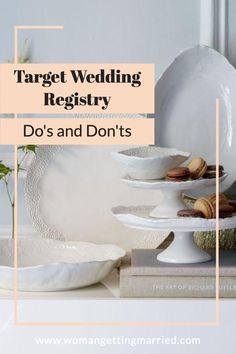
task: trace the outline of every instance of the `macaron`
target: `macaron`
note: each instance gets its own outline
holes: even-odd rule
[[[206,173],[207,169],[207,164],[205,160],[203,158],[199,157],[192,160],[187,166],[190,172],[190,175],[191,179],[195,180],[200,178]]]
[[[236,200],[228,200],[228,204],[233,207],[233,213],[235,213],[236,211]]]
[[[194,209],[197,210],[201,211],[205,218],[210,219],[215,218],[215,209],[211,202],[206,198],[203,197],[198,199],[197,200],[194,205]]]
[[[220,193],[219,196],[219,204],[227,204],[228,202],[228,198],[222,193]],[[216,204],[216,193],[214,193],[212,194],[207,197],[206,197],[213,205],[214,207]]]
[[[232,217],[232,216],[234,209],[231,205],[227,204],[221,204],[219,207],[219,218],[223,218]]]
[[[207,168],[207,170],[211,171],[210,170],[216,171],[216,165],[208,165]],[[219,171],[224,171],[224,169],[223,165],[219,165]]]
[[[186,167],[176,167],[176,168],[169,170],[167,174],[166,179],[170,181],[184,181],[188,180],[190,176],[190,172],[188,168]]]
[[[216,165],[211,165],[207,166],[207,169],[204,175],[202,176],[205,178],[216,178]],[[222,177],[224,173],[224,167],[221,165],[219,165],[219,177]]]
[[[193,209],[183,209],[178,211],[177,216],[182,217],[204,217],[203,213],[199,210]]]

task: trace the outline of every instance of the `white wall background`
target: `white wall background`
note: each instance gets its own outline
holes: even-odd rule
[[[17,24],[39,25],[65,25],[64,30],[28,30],[21,31],[21,39],[26,38],[32,39],[34,52],[33,58],[35,62],[155,62],[158,77],[168,63],[182,50],[199,42],[199,19],[200,13],[199,0],[85,0],[69,0],[65,1],[51,0],[41,0],[36,7],[34,1],[26,0],[10,0],[1,3],[0,14],[1,49],[0,60],[4,61],[12,56],[13,42],[13,26]]]
[[[64,30],[20,30],[20,47],[26,38],[31,40],[33,62],[147,62],[156,63],[156,80],[168,65],[180,52],[189,47],[202,43],[217,47],[217,34],[219,18],[216,10],[220,3],[226,4],[227,0],[108,0],[69,0],[65,1],[53,0],[41,0],[37,2],[30,0],[9,0],[0,2],[0,37],[1,43],[0,62],[5,62],[13,56],[13,33],[14,25],[64,25]],[[229,0],[229,5],[228,50],[230,60],[236,65],[236,46],[235,41],[236,23],[235,19],[236,5],[235,0]],[[10,222],[10,212],[3,186],[0,184],[0,234],[6,233]],[[20,181],[20,189],[19,223],[28,226],[30,222],[24,204],[23,187],[24,181]],[[0,147],[0,160],[9,159],[9,147]],[[30,230],[24,227],[26,233]]]
[[[65,30],[57,31],[21,31],[21,44],[26,37],[33,41],[33,62],[154,62],[156,66],[156,79],[160,76],[164,69],[174,58],[179,52],[200,42],[211,45],[215,43],[213,23],[214,6],[219,0],[62,0],[6,0],[0,2],[0,41],[1,45],[0,62],[4,62],[13,56],[13,25],[55,25],[60,24],[65,26]],[[12,304],[2,306],[2,322],[7,324],[1,328],[2,346],[6,353],[15,353],[15,346],[24,347],[26,352],[52,352],[65,353],[65,347],[47,348],[35,347],[32,336],[46,335],[63,336],[101,336],[112,335],[150,336],[173,335],[202,336],[202,347],[177,346],[173,347],[169,346],[158,348],[141,347],[137,349],[117,348],[81,348],[75,347],[66,348],[68,352],[100,353],[140,352],[157,353],[222,353],[222,348],[228,349],[234,345],[234,338],[232,330],[235,326],[235,318],[231,316],[233,307],[232,302],[226,302],[227,307],[222,305],[221,311],[222,321],[225,325],[217,328],[135,328],[98,329],[84,328],[45,328],[45,331],[36,327],[31,330],[24,328],[14,327],[13,331],[8,329],[8,325],[11,321]],[[229,43],[228,50],[230,59],[236,66],[236,44],[235,40],[236,24],[235,18],[236,10],[236,0],[229,0]],[[5,233],[10,221],[10,215],[4,188],[0,184],[0,234]],[[29,225],[29,220],[24,206],[23,179],[20,184],[20,193],[19,220],[22,225]],[[0,147],[0,160],[9,159],[9,147]],[[201,315],[206,312],[202,305],[199,311]],[[25,313],[25,307],[21,306],[21,311]],[[58,313],[61,315],[61,304]],[[157,308],[152,307],[155,313]],[[42,310],[39,305],[38,311]],[[43,310],[45,315],[45,306]]]
[[[228,5],[228,57],[231,62],[235,67],[236,65],[236,19],[236,1],[234,0],[229,0]]]

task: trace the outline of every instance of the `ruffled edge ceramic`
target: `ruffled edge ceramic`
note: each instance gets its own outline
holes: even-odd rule
[[[72,146],[72,156],[79,156],[76,160],[78,168],[78,178],[74,180],[77,184],[75,189],[77,193],[72,196],[81,205],[73,211],[73,215],[78,219],[71,226],[68,220],[65,228],[63,224],[64,222],[63,209],[67,218],[70,213],[70,209],[74,208],[76,203],[71,207],[69,197],[65,195],[64,204],[61,206],[59,214],[56,208],[56,215],[61,221],[57,224],[53,216],[54,211],[48,207],[50,214],[45,208],[45,200],[48,200],[48,190],[50,191],[52,200],[50,203],[54,204],[56,195],[55,190],[59,192],[61,184],[57,181],[62,177],[65,184],[64,176],[59,174],[60,170],[57,169],[58,161],[61,164],[60,156],[68,156],[64,151],[64,146],[47,146],[38,146],[37,152],[27,172],[27,176],[25,184],[25,195],[26,205],[28,212],[33,224],[39,235],[45,238],[57,240],[70,240],[83,241],[101,244],[110,243],[115,244],[128,251],[134,248],[155,248],[163,242],[167,235],[161,232],[155,235],[151,232],[137,232],[123,228],[110,213],[110,208],[114,205],[114,201],[118,198],[119,202],[116,204],[129,204],[130,196],[132,200],[132,204],[137,204],[140,197],[136,197],[136,190],[127,195],[126,187],[120,181],[121,171],[111,157],[111,152],[118,151],[121,147],[114,147],[104,146],[100,153],[97,146]],[[91,195],[90,202],[83,211],[84,203],[77,188],[78,184],[84,194],[86,189]],[[146,197],[146,193],[144,190],[140,195],[145,204],[151,204],[155,203],[155,198],[150,195]],[[84,181],[85,173],[88,174],[84,167],[89,162],[91,167],[89,174],[89,179],[90,183]],[[100,172],[96,175],[96,170],[92,165],[96,158],[101,165]],[[50,185],[45,184],[45,178],[50,177]],[[50,188],[54,188],[54,179],[55,181],[56,189],[51,192]],[[91,218],[90,208],[94,211],[92,219]],[[91,188],[89,187],[93,179],[95,179]],[[65,191],[62,191],[64,199]],[[109,199],[105,196],[109,193]],[[103,177],[105,172],[105,177],[106,183]],[[108,171],[112,171],[110,176]],[[94,177],[92,177],[92,173],[95,173]],[[83,175],[80,179],[80,173]],[[101,200],[103,194],[105,197]],[[61,200],[62,196],[58,199]]]
[[[175,146],[180,149],[189,149],[193,156],[202,156],[209,164],[214,164],[215,152],[214,140],[215,138],[215,132],[214,121],[210,120],[215,117],[215,97],[220,97],[220,132],[222,132],[220,139],[221,162],[229,174],[228,178],[221,186],[222,191],[231,186],[235,179],[236,171],[236,165],[231,163],[234,156],[236,140],[234,136],[236,133],[236,126],[233,118],[235,114],[236,107],[235,103],[236,91],[236,73],[235,69],[225,57],[215,50],[206,46],[198,45],[182,52],[174,59],[166,69],[156,84],[156,92],[155,103],[157,119],[156,120],[156,144],[163,146]],[[183,89],[188,93],[189,85],[195,85],[196,89],[191,97],[181,96]],[[194,195],[211,194],[213,189],[210,188],[207,190],[192,191]],[[202,129],[202,125],[203,120],[207,121],[205,125],[206,129]],[[178,104],[180,100],[182,103],[182,112]],[[210,133],[209,127],[212,127],[212,137]],[[186,126],[189,128],[186,136]],[[201,85],[198,83],[201,79]],[[213,94],[210,93],[214,90]]]
[[[126,176],[123,180],[130,187],[147,189],[156,190],[161,190],[163,197],[157,201],[157,206],[151,211],[150,216],[157,218],[175,218],[179,210],[186,208],[182,195],[183,191],[191,190],[199,188],[205,188],[216,184],[216,179],[206,179],[202,178],[198,180],[192,180],[179,182],[175,182],[166,180],[154,180],[150,181],[136,180],[130,178]],[[228,175],[226,174],[219,179],[221,183]]]
[[[180,190],[184,191],[191,190],[201,188],[205,188],[216,184],[216,179],[214,178],[211,179],[201,178],[197,180],[190,180],[186,181],[174,182],[166,180],[137,180],[133,179],[128,176],[123,177],[125,178],[120,179],[129,186],[134,188],[153,189],[159,189]],[[228,174],[224,172],[224,175],[219,178],[219,181],[222,182],[227,178]]]
[[[141,146],[117,152],[112,153],[112,156],[118,161],[123,164],[126,169],[128,175],[132,178],[137,180],[141,180],[145,179],[147,180],[160,179],[165,177],[169,169],[173,168],[179,165],[188,159],[192,155],[188,152],[184,152],[173,148],[167,148],[155,146]]]
[[[170,218],[154,218],[149,215],[156,206],[118,206],[113,208],[112,207],[112,212],[115,217],[122,223],[126,226],[137,229],[150,230],[175,231],[184,231],[188,232],[199,231],[212,231],[216,229],[216,219],[192,218],[191,217],[187,218],[182,217]],[[232,216],[232,217],[219,220],[219,229],[230,229],[236,227],[236,216]]]
[[[102,245],[84,242],[66,242],[54,240],[42,239],[36,238],[19,238],[18,243],[18,290],[25,291],[55,291],[70,290],[88,286],[100,282],[109,274],[125,255],[126,253],[123,249],[117,246],[108,244]],[[13,261],[13,239],[0,239],[0,288],[9,289],[13,289],[13,278],[14,274]]]

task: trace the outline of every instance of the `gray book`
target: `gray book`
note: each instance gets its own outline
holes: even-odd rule
[[[204,277],[200,276],[193,277],[189,276],[132,276],[130,267],[124,271],[126,272],[121,271],[120,282],[120,297],[127,298],[216,298],[216,281],[215,277],[209,276]],[[236,298],[236,277],[221,277],[220,280],[219,292],[221,298]]]
[[[211,252],[213,259],[209,262],[194,264],[174,264],[161,262],[157,261],[156,256],[163,250],[155,249],[133,249],[131,255],[131,275],[164,276],[215,276],[216,271],[215,252]],[[236,251],[220,251],[220,277],[229,276],[236,276]]]

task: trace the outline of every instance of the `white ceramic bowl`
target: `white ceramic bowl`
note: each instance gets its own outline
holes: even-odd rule
[[[176,149],[159,147],[153,146],[145,146],[141,147],[133,148],[126,150],[112,153],[113,157],[124,165],[127,173],[131,178],[141,180],[147,180],[160,179],[164,178],[169,170],[176,167],[185,161],[189,158],[191,154],[187,152],[180,151]]]
[[[125,254],[124,250],[114,245],[97,245],[92,243],[80,242],[65,242],[46,239],[34,238],[23,238],[18,240],[18,290],[27,291],[59,291],[79,288],[91,285],[101,281],[111,272]],[[13,243],[12,239],[0,239],[0,288],[13,289],[13,276],[14,272],[13,263]]]

